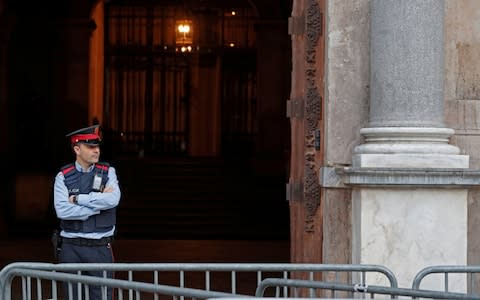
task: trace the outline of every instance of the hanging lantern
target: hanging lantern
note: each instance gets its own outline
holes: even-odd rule
[[[176,23],[176,43],[177,49],[180,49],[180,51],[185,52],[190,52],[192,48],[193,38],[193,33],[192,35],[193,30],[192,21],[190,20],[185,19],[183,20],[177,20]]]

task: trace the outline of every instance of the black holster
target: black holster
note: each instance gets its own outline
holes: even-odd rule
[[[57,261],[59,255],[61,251],[62,243],[62,238],[60,235],[60,234],[59,230],[54,230],[52,234],[51,240],[52,242],[54,253],[54,257]]]

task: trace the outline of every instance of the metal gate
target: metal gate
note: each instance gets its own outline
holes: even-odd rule
[[[176,8],[172,7],[121,5],[106,5],[106,32],[105,36],[106,60],[105,134],[108,134],[109,142],[124,154],[137,154],[141,156],[147,154],[185,154],[188,146],[188,111],[190,76],[190,57],[188,53],[177,52],[175,46],[174,32]]]
[[[368,282],[367,276],[381,276],[386,287],[397,288],[397,280],[391,271],[385,267],[376,265],[307,264],[271,263],[125,263],[99,264],[90,263],[80,264],[68,263],[60,264],[38,263],[12,263],[0,271],[0,300],[11,300],[13,295],[19,296],[22,300],[39,299],[61,299],[65,292],[72,294],[74,285],[80,287],[77,291],[88,290],[88,286],[99,286],[104,288],[104,299],[106,299],[106,287],[114,288],[115,299],[179,299],[195,299],[245,297],[254,297],[258,285],[265,279],[289,279],[304,276],[311,279],[320,277],[330,281],[333,285],[342,283],[348,284],[357,277],[360,283]],[[103,270],[106,277],[106,271],[115,271],[115,279],[88,276],[84,273],[90,270]],[[285,288],[282,297],[287,297],[291,294]],[[278,294],[261,293],[266,296],[281,296]],[[308,293],[306,297],[315,297],[317,293]],[[171,296],[167,298],[159,296]],[[66,288],[63,283],[67,284]]]
[[[215,104],[211,109],[216,109],[216,103],[221,102],[221,125],[213,129],[221,132],[222,153],[248,155],[252,152],[256,129],[257,91],[256,76],[257,70],[255,25],[258,20],[249,1],[221,1],[206,5],[198,3],[191,8],[184,7],[183,2],[161,1],[138,2],[130,0],[126,1],[109,1],[105,7],[105,74],[104,132],[117,153],[145,155],[166,154],[187,154],[189,146],[189,110],[192,74],[205,67],[220,73],[221,78],[201,78],[218,91],[214,92]],[[186,40],[193,43],[186,47],[179,40],[176,30],[179,20],[186,18],[182,21],[191,24],[196,35]]]
[[[407,297],[413,299],[480,299],[479,295],[472,288],[467,292],[448,292],[448,275],[453,273],[474,275],[480,272],[480,266],[433,266],[423,269],[416,275],[411,289],[398,287],[397,280],[392,271],[381,265],[326,264],[253,263],[155,263],[67,264],[31,263],[11,263],[0,271],[0,299],[7,300],[19,298],[23,300],[40,299],[61,299],[66,290],[71,299],[73,295],[73,286],[79,287],[77,291],[80,299],[82,290],[88,292],[89,286],[99,286],[104,290],[102,299],[107,299],[107,288],[113,288],[115,296],[119,299],[194,299],[254,297],[271,297],[288,299],[299,298],[313,298],[326,297],[338,299],[367,298],[402,298]],[[441,274],[445,276],[446,290],[431,290],[418,288],[426,275]],[[90,270],[104,270],[104,277],[93,277],[83,273]],[[115,279],[106,278],[107,271],[115,271]],[[369,285],[370,282],[380,282],[380,285]]]

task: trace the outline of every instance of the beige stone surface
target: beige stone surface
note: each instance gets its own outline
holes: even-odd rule
[[[351,190],[347,189],[328,189],[325,194],[325,200],[322,202],[324,214],[323,223],[324,227],[323,246],[323,255],[324,263],[334,264],[351,263],[352,250],[351,231],[351,200]]]
[[[354,147],[361,143],[360,128],[365,127],[368,123],[369,81],[369,0],[326,0],[327,5],[326,32],[325,89],[325,165],[330,166],[350,165]],[[324,263],[351,263],[351,189],[336,189],[326,188],[324,198],[321,204],[323,209],[323,259]]]
[[[369,98],[369,0],[327,0],[326,36],[325,103],[326,118],[325,129],[325,164],[330,166],[335,165],[350,165],[353,148],[361,143],[360,128],[368,126]],[[455,129],[456,133],[451,139],[451,143],[459,147],[462,155],[470,155],[470,169],[480,169],[480,0],[445,0],[445,97],[444,101],[446,127]],[[346,257],[344,252],[335,253],[334,249],[344,246],[340,241],[350,241],[351,225],[347,226],[347,218],[351,216],[343,213],[351,208],[346,199],[346,191],[328,189],[325,195],[324,208],[325,262],[340,262]],[[469,194],[468,211],[468,262],[478,264],[480,261],[480,237],[478,233],[480,222],[480,191],[471,190]]]
[[[480,2],[477,0],[446,0],[445,31],[445,37],[446,45],[445,49],[446,61],[446,70],[445,93],[446,101],[465,100],[480,100]],[[447,122],[454,121],[447,118]],[[447,110],[447,115],[452,112]]]
[[[480,0],[446,0],[445,33],[446,37],[445,54],[446,77],[445,82],[445,104],[446,126],[457,130],[451,142],[459,147],[464,154],[470,155],[470,169],[480,169],[480,43]],[[480,224],[480,190],[474,189],[469,191],[468,204],[468,264],[476,264],[480,263],[480,238],[478,231]]]
[[[353,148],[360,143],[360,137],[359,129],[366,126],[368,121],[369,73],[369,0],[327,0],[327,37],[326,47],[327,51],[326,66],[326,122],[325,126],[326,138],[325,156],[327,165],[335,165],[350,164],[351,162]]]
[[[477,154],[472,156],[472,153],[477,152],[480,147],[480,135],[476,134],[467,134],[463,132],[459,132],[452,138],[451,142],[458,146],[464,154],[469,154],[470,158],[470,169],[480,169],[480,158]]]
[[[467,131],[467,133],[477,135],[477,131],[480,127],[480,33],[480,1],[474,0],[446,0],[445,33],[445,102],[446,122],[447,126],[460,131]]]

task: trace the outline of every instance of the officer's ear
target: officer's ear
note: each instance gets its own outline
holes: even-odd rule
[[[72,149],[74,153],[75,154],[77,154],[78,155],[80,151],[80,147],[78,143],[76,144],[72,144]]]

